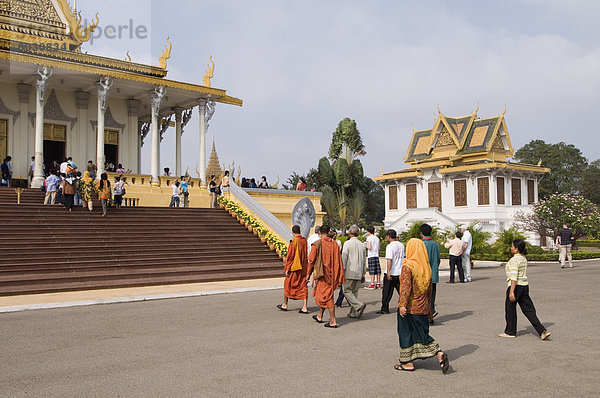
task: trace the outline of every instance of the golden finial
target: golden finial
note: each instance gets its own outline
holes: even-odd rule
[[[383,168],[382,170],[380,167],[381,176],[385,175],[384,174]]]
[[[209,62],[210,62],[207,66],[207,70],[205,75],[203,78],[204,86],[209,87],[211,87],[211,79],[214,75],[214,72],[215,64],[212,59],[212,54],[209,58]]]
[[[537,164],[538,167],[541,167],[542,165],[542,160],[541,158]]]
[[[507,106],[505,103],[505,107],[503,112],[502,115],[503,117],[507,111]]]
[[[439,103],[437,105],[437,110],[440,115],[442,114],[440,110]]]
[[[477,105],[475,111],[472,113],[476,114],[478,113],[479,107],[479,102],[478,100]]]
[[[64,14],[68,24],[70,33],[80,43],[86,42],[90,40],[92,34],[99,25],[98,12],[85,29],[81,24],[82,20],[81,12],[78,12],[76,8],[76,3],[72,8],[66,0],[59,0],[58,4]]]
[[[131,62],[132,60],[131,56],[130,55],[128,50],[126,53],[126,56],[125,61]]]
[[[277,175],[277,180],[275,184],[272,184],[270,188],[273,189],[278,189],[278,186],[280,181],[280,177],[281,176]]]
[[[411,128],[413,132],[414,134],[415,132],[414,123],[411,124]]]
[[[172,45],[169,39],[171,37],[167,36],[166,40],[167,44],[165,45],[164,50],[160,58],[159,57],[160,66],[163,70],[167,68],[167,61],[170,57],[172,46]]]

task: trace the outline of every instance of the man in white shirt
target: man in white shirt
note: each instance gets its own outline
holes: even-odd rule
[[[67,159],[63,159],[65,160],[60,164],[60,174],[62,175],[67,173],[67,169],[69,165]]]
[[[380,283],[381,273],[381,269],[379,259],[379,249],[380,245],[379,238],[373,234],[375,231],[373,226],[367,226],[367,236],[365,245],[368,251],[367,258],[368,268],[371,279],[370,285],[365,289],[377,289],[381,287]]]
[[[399,293],[400,282],[399,279],[401,274],[402,264],[404,257],[404,245],[397,240],[397,234],[395,230],[391,229],[386,232],[386,240],[389,244],[386,248],[386,270],[384,276],[384,283],[382,293],[382,305],[381,310],[377,311],[378,314],[389,314],[389,303],[393,295],[394,288]]]
[[[461,230],[463,234],[462,240],[463,242],[463,246],[462,265],[464,273],[465,282],[471,282],[471,264],[470,255],[472,247],[472,236],[468,229],[468,225],[462,225]]]

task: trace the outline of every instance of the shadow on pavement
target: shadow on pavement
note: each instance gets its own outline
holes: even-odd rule
[[[464,356],[469,355],[475,352],[479,347],[478,345],[472,344],[468,344],[452,349],[448,350],[444,350],[448,355],[450,363],[452,363],[452,361]]]
[[[531,334],[538,336],[538,335],[534,328],[530,324],[524,331],[518,332],[517,331],[517,336]],[[549,328],[555,325],[555,323],[553,322],[542,322],[543,326],[547,328],[549,332],[553,332]],[[548,339],[551,340],[551,337]]]
[[[435,323],[436,325],[440,325],[444,324],[444,322],[456,320],[472,315],[473,315],[474,311],[463,311],[458,313],[439,316],[435,318]]]

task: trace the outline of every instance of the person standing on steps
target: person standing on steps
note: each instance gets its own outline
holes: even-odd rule
[[[569,268],[573,268],[573,261],[571,252],[574,241],[574,236],[572,231],[565,222],[565,224],[563,224],[563,228],[559,231],[556,239],[556,243],[559,247],[560,251],[559,259],[561,264],[561,268],[565,268],[565,261],[568,257],[569,264]]]
[[[400,278],[404,256],[404,245],[397,240],[397,232],[393,229],[391,229],[386,232],[386,240],[388,244],[386,248],[386,270],[384,276],[384,282],[382,292],[382,307],[376,314],[389,314],[389,303],[393,295],[394,288],[399,294],[400,282],[399,278]]]
[[[188,176],[181,176],[180,181],[180,185],[183,197],[183,207],[188,209],[189,205],[189,189],[190,177]]]
[[[301,235],[300,226],[294,225],[292,229],[294,236],[288,247],[287,258],[284,268],[285,279],[284,282],[284,302],[276,307],[283,311],[288,311],[288,300],[303,300],[303,306],[298,312],[304,314],[308,314],[307,304],[308,296],[308,288],[306,282],[306,277],[308,265],[307,242],[305,238]]]
[[[70,212],[74,205],[74,198],[77,191],[78,180],[72,177],[68,177],[63,179],[61,183],[62,187],[63,195],[64,199],[63,200],[64,207]]]
[[[434,319],[438,314],[435,309],[436,289],[437,284],[439,281],[440,249],[438,243],[432,240],[431,237],[433,230],[431,226],[427,224],[423,224],[420,228],[420,234],[427,251],[428,259],[431,270],[432,278],[432,284],[430,304],[429,322],[432,326],[434,323]]]
[[[401,276],[397,316],[397,330],[399,338],[400,352],[400,364],[394,366],[395,370],[406,371],[414,371],[415,367],[413,361],[417,359],[424,359],[436,356],[439,362],[442,373],[446,373],[449,368],[448,355],[442,351],[439,345],[429,334],[429,328],[428,315],[430,311],[430,302],[432,283],[432,275],[427,252],[424,242],[415,238],[408,240],[406,248],[406,257],[403,261]]]
[[[366,256],[364,244],[358,239],[359,229],[355,224],[348,231],[350,237],[344,244],[342,252],[342,261],[344,270],[345,280],[343,287],[343,292],[346,299],[349,303],[351,308],[347,316],[350,318],[360,319],[367,305],[358,300],[359,285],[365,281],[366,265]]]
[[[178,181],[174,181],[171,185],[172,191],[172,195],[171,200],[169,206],[171,208],[179,207],[180,201],[179,192],[180,188],[180,184]]]
[[[216,208],[218,207],[217,202],[217,198],[220,194],[220,191],[216,182],[216,178],[215,175],[211,175],[211,180],[209,184],[209,188],[211,196],[211,208]]]
[[[469,230],[467,225],[461,225],[461,231],[463,234],[463,239],[462,237],[463,244],[462,265],[464,274],[465,282],[471,282],[471,271],[472,267],[471,265],[471,261],[472,237],[471,233]]]
[[[99,181],[97,181],[96,189],[97,189],[99,196],[100,201],[101,199],[102,211],[103,211],[102,216],[106,216],[107,212],[108,204],[111,198],[111,184],[108,178],[107,173],[102,173]]]
[[[512,242],[511,249],[513,256],[506,264],[505,269],[507,279],[508,287],[506,291],[505,306],[505,313],[506,325],[504,333],[499,334],[498,337],[509,338],[515,338],[517,329],[517,316],[516,307],[518,303],[523,313],[530,322],[542,340],[546,340],[550,334],[538,319],[534,305],[529,295],[529,285],[527,275],[526,243],[522,239],[517,239]]]
[[[370,285],[365,288],[370,290],[374,289],[379,289],[381,286],[381,268],[379,258],[379,254],[380,242],[378,237],[374,234],[375,230],[373,226],[367,226],[367,236],[365,245],[368,251],[367,258],[369,274],[371,278]]]
[[[85,171],[80,181],[80,185],[79,190],[81,197],[83,207],[87,206],[89,211],[93,211],[93,195],[95,191],[95,187],[94,180],[92,179],[89,171]]]

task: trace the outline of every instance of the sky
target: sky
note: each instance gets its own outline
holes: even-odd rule
[[[368,154],[361,159],[369,177],[408,167],[403,162],[413,129],[431,129],[439,107],[446,116],[461,116],[472,113],[479,104],[479,117],[499,115],[506,109],[507,127],[515,150],[537,138],[553,144],[562,141],[576,145],[590,161],[600,158],[600,140],[595,139],[600,101],[600,1],[584,0],[413,1],[395,0],[366,1],[344,0],[215,0],[205,1],[159,0],[103,1],[81,0],[76,5],[88,19],[98,10],[101,26],[133,23],[148,28],[146,37],[99,38],[84,46],[86,52],[123,59],[127,50],[136,62],[157,64],[168,35],[174,45],[168,65],[170,79],[201,84],[211,54],[216,65],[211,85],[245,101],[242,107],[218,104],[208,132],[208,152],[214,138],[221,163],[241,165],[243,177],[267,176],[272,184],[279,176],[282,183],[294,171],[303,175],[327,154],[333,131],[345,116],[356,121]],[[183,167],[193,171],[198,163],[199,131],[196,111],[183,136]],[[169,129],[161,146],[161,166],[174,168],[175,148],[174,129]],[[142,172],[150,173],[149,144],[142,150]]]

